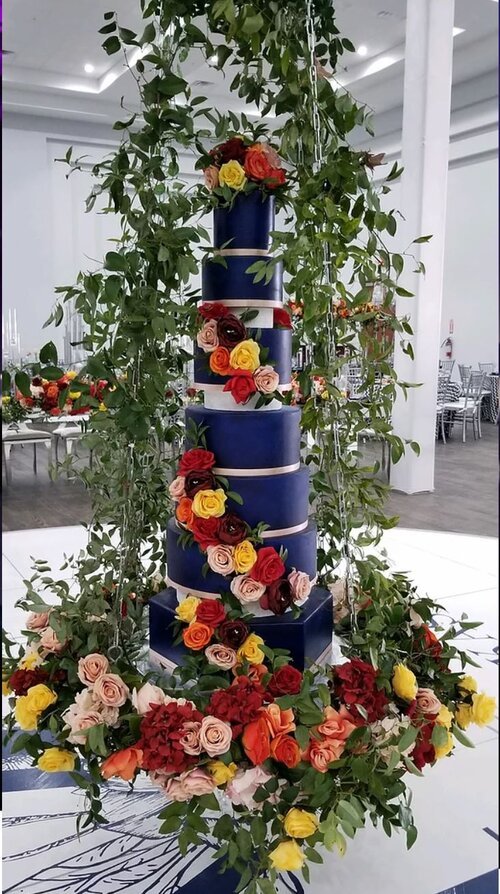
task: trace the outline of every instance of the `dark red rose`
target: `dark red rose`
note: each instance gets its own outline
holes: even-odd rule
[[[196,396],[197,392],[197,389],[193,387],[188,387],[186,390],[186,395],[191,398]]]
[[[219,538],[222,543],[229,545],[235,545],[243,541],[246,537],[250,527],[240,518],[235,514],[229,512],[220,518]]]
[[[143,754],[141,766],[147,771],[159,770],[168,774],[178,774],[188,769],[198,763],[199,757],[186,754],[180,742],[183,734],[183,727],[186,722],[200,722],[203,718],[201,712],[188,705],[183,706],[174,701],[163,705],[154,705],[148,713],[143,716],[140,726],[141,737],[136,744],[137,748],[142,750]]]
[[[367,713],[368,722],[373,722],[382,717],[388,701],[385,692],[377,687],[378,672],[369,664],[357,658],[335,668],[335,678],[334,683],[335,693],[356,715],[356,705],[360,705]]]
[[[220,542],[218,534],[220,523],[220,518],[212,518],[204,519],[195,516],[191,524],[190,529],[193,536],[202,551],[206,551],[208,546],[216,545]]]
[[[210,627],[215,628],[219,626],[226,618],[226,611],[221,601],[216,599],[206,598],[201,601],[196,610],[196,620],[202,623],[208,624]]]
[[[46,671],[37,668],[31,669],[20,669],[15,671],[8,680],[8,685],[16,696],[25,696],[30,688],[38,684],[43,683],[48,679],[49,675]]]
[[[420,629],[420,634],[422,638],[422,648],[435,658],[439,658],[442,652],[442,645],[431,629],[427,625],[423,625]]]
[[[242,732],[244,726],[258,717],[265,698],[265,691],[260,683],[252,681],[247,676],[243,675],[235,678],[234,682],[226,689],[215,691],[212,695],[206,712],[230,724],[235,738]]]
[[[219,319],[230,314],[229,310],[226,306],[219,302],[209,302],[201,305],[198,309],[201,316],[205,319]]]
[[[242,621],[237,619],[235,620],[228,620],[223,622],[218,629],[218,635],[222,643],[230,648],[237,649],[241,646],[249,634],[249,627]]]
[[[218,319],[217,326],[217,333],[220,345],[226,348],[231,351],[238,343],[245,339],[247,335],[246,328],[239,318],[229,312],[228,314]]]
[[[235,160],[243,164],[247,149],[244,140],[240,137],[234,137],[230,139],[211,150],[209,154],[214,158],[215,163],[219,166],[230,161]]]
[[[293,598],[291,586],[287,579],[281,579],[268,585],[266,592],[260,600],[260,604],[262,608],[270,610],[276,615],[282,615],[293,602]]]
[[[38,387],[42,386],[42,378],[38,376],[34,376],[36,377],[33,377],[32,382],[33,386]]]
[[[287,310],[283,307],[279,308],[275,308],[273,314],[273,325],[278,326],[284,328],[291,328],[292,324],[290,315]]]
[[[285,570],[285,566],[277,551],[272,547],[264,547],[258,550],[257,556],[257,560],[250,572],[251,577],[267,586],[272,583],[283,577]]]
[[[257,391],[252,374],[244,370],[235,370],[232,376],[224,386],[223,391],[231,393],[237,404],[245,404],[253,394]]]
[[[269,189],[273,189],[281,185],[285,184],[286,180],[286,176],[283,169],[272,169],[270,173],[268,178],[266,178],[265,184]]]
[[[194,448],[185,452],[181,458],[179,466],[179,474],[185,476],[190,471],[202,471],[210,469],[215,465],[215,457],[212,452],[201,448]]]
[[[411,758],[420,771],[426,764],[431,763],[435,760],[435,750],[432,744],[431,739],[434,723],[429,723],[421,727],[415,746],[410,755]]]
[[[276,670],[269,681],[267,688],[268,692],[275,698],[282,695],[297,694],[300,692],[302,681],[302,673],[296,668],[291,665],[285,665]]]
[[[185,477],[185,493],[189,498],[193,498],[198,491],[206,489],[214,489],[216,486],[216,481],[214,476],[210,470],[206,469],[200,471],[194,470],[188,472]]]

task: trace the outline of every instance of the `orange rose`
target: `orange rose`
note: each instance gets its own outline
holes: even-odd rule
[[[340,754],[343,749],[343,742],[340,746],[332,740],[326,739],[319,741],[315,739],[311,739],[308,748],[303,756],[306,761],[307,759],[316,770],[321,773],[327,772],[329,768],[329,764],[339,759]]]
[[[262,763],[269,757],[271,752],[270,745],[270,735],[268,726],[265,718],[261,716],[256,720],[251,722],[245,726],[242,737],[242,742],[245,753],[251,762],[256,766]]]
[[[129,747],[113,754],[104,761],[100,768],[101,776],[107,780],[112,777],[116,776],[126,781],[131,781],[141,764],[143,755],[142,750],[134,747]]]
[[[52,384],[47,387],[46,392],[46,396],[48,400],[57,401],[59,394],[59,390],[56,384]]]
[[[200,651],[208,645],[212,637],[214,632],[213,628],[206,624],[200,622],[194,621],[188,627],[184,629],[182,635],[185,646],[190,649],[196,651]]]
[[[256,665],[251,665],[245,675],[253,682],[260,683],[263,677],[267,674],[269,674],[268,668],[263,664],[254,664]],[[234,669],[233,672],[234,674],[236,669]]]
[[[192,510],[192,500],[187,497],[180,498],[180,500],[176,509],[176,517],[179,522],[189,527],[194,520],[194,516]]]
[[[273,737],[291,732],[296,729],[293,712],[292,708],[284,710],[279,707],[276,703],[272,703],[265,708],[261,709],[263,715],[268,725],[270,733]]]
[[[300,748],[296,740],[292,737],[288,735],[280,734],[271,741],[271,755],[278,761],[285,764],[289,769],[294,767],[301,761],[301,753]]]
[[[210,353],[209,360],[209,365],[212,372],[222,376],[230,375],[232,371],[230,364],[230,353],[227,348],[220,346],[215,348],[215,350]]]
[[[258,144],[247,149],[244,165],[245,172],[247,176],[255,180],[261,181],[271,177],[273,174],[273,170],[266,153],[262,151],[262,146]]]

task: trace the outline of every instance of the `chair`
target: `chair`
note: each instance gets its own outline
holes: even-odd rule
[[[59,444],[64,444],[65,459],[72,454],[75,442],[81,439],[84,433],[81,424],[76,423],[76,419],[74,423],[62,423],[55,428],[52,432],[52,436],[54,445],[54,463],[56,474],[58,469],[59,462],[58,451]],[[92,452],[91,450],[89,461],[92,469]]]
[[[485,375],[491,375],[494,371],[496,366],[492,363],[479,363],[478,365],[480,371],[485,373]]]
[[[445,372],[449,372],[450,378],[455,364],[455,360],[444,360],[439,362],[439,367],[440,371]]]
[[[472,370],[472,366],[467,366],[463,364],[459,364],[459,370],[460,378],[462,386],[462,395],[465,395]]]
[[[443,443],[446,444],[445,415],[445,404],[449,399],[448,392],[448,388],[450,381],[452,367],[445,370],[439,370],[438,375],[437,400],[436,409],[436,439],[441,434]]]
[[[454,402],[444,402],[443,406],[443,410],[451,415],[451,420],[452,426],[456,421],[461,419],[462,425],[462,441],[466,442],[466,427],[468,422],[472,423],[474,439],[482,437],[481,426],[481,404],[485,393],[483,389],[485,374],[481,372],[471,372],[468,383],[465,396]]]
[[[28,445],[32,445],[34,450],[33,459],[33,471],[37,475],[37,454],[36,449],[38,444],[42,444],[49,449],[49,458],[52,444],[51,436],[46,432],[33,429],[29,427],[26,422],[17,422],[6,426],[2,426],[2,452],[5,471],[6,485],[10,484],[12,480],[12,473],[10,467],[10,454],[12,446],[17,445],[23,446]]]

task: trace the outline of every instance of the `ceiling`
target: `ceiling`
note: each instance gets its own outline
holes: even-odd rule
[[[103,13],[111,8],[117,10],[121,24],[138,32],[141,27],[139,0],[95,0],[84,4],[85,12],[82,16],[82,0],[3,0],[3,55],[4,111],[66,118],[108,124],[120,117],[121,98],[128,109],[135,110],[139,107],[136,81],[118,56],[107,57],[101,47],[103,37],[97,32],[103,23]],[[360,101],[369,103],[378,115],[402,104],[403,91],[405,22],[406,0],[336,0],[337,22],[343,35],[349,37],[357,48],[364,44],[367,54],[349,53],[343,57],[336,76]],[[455,27],[465,29],[454,37],[454,87],[475,78],[491,94],[491,79],[481,77],[495,71],[498,63],[498,3],[493,0],[455,0]],[[197,52],[189,58],[185,75],[196,91],[208,96],[215,107],[240,111],[242,103],[227,89],[232,77],[216,71]],[[85,64],[95,66],[91,74],[84,71]]]

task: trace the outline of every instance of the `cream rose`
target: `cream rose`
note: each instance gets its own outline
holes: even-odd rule
[[[188,798],[195,796],[199,796],[213,792],[216,787],[216,785],[211,775],[201,768],[194,768],[193,770],[183,773],[179,779]]]
[[[210,664],[224,670],[229,670],[236,666],[237,662],[237,656],[235,650],[220,644],[215,644],[208,646],[205,650],[205,655],[209,664]]]
[[[62,716],[70,730],[67,741],[72,744],[77,744],[84,745],[86,741],[86,735],[80,735],[80,731],[86,730],[92,727],[100,724],[104,722],[102,717],[97,710],[93,710],[85,712],[73,713],[69,710]]]
[[[94,686],[94,698],[100,701],[105,705],[112,707],[119,707],[125,704],[130,695],[129,689],[123,681],[117,674],[107,673],[101,675],[97,680]]]
[[[26,628],[29,630],[43,630],[48,626],[49,622],[49,612],[30,612],[27,619],[26,624]]]
[[[132,693],[131,700],[134,707],[138,714],[145,715],[151,708],[151,704],[155,704],[160,705],[164,704],[164,694],[161,688],[147,681],[138,691],[135,687]]]
[[[203,171],[205,186],[211,191],[219,186],[219,176],[217,167],[214,165],[210,165]]]
[[[171,497],[174,501],[179,501],[186,496],[185,491],[185,476],[178,476],[169,484],[169,493]]]
[[[280,157],[275,149],[267,142],[261,142],[261,148],[267,159],[272,168],[279,169],[281,168],[281,161]]]
[[[187,754],[192,755],[199,755],[203,749],[200,740],[200,731],[201,723],[197,721],[188,721],[183,724],[182,729],[182,737],[180,738],[179,743]]]
[[[224,754],[229,750],[232,740],[232,730],[229,724],[215,717],[208,715],[202,719],[199,735],[200,744],[210,757],[215,757]]]
[[[271,366],[266,365],[258,368],[254,373],[253,377],[255,386],[260,393],[267,394],[273,393],[277,388],[279,384],[279,375]]]
[[[441,703],[431,688],[418,688],[416,695],[416,700],[419,710],[424,714],[438,714],[442,707]]]
[[[294,602],[301,602],[306,600],[310,595],[312,588],[312,584],[307,574],[295,569],[289,574],[288,578],[291,588]]]
[[[226,788],[226,794],[233,804],[237,806],[241,805],[250,810],[260,807],[253,799],[254,794],[259,786],[263,785],[271,779],[271,775],[259,766],[246,770],[239,770]],[[277,792],[267,799],[272,802],[276,801],[277,797]]]
[[[66,644],[59,641],[54,631],[51,627],[47,627],[42,631],[38,646],[47,653],[52,653],[56,654],[61,652],[64,648]]]
[[[210,320],[206,320],[197,335],[197,345],[206,353],[211,353],[219,345],[219,341],[217,333],[217,321],[212,319]]]
[[[207,561],[211,570],[224,576],[231,574],[234,570],[234,559],[233,561],[234,547],[227,545],[221,544],[207,547]]]
[[[88,687],[92,687],[98,678],[100,676],[108,671],[109,667],[109,661],[104,655],[97,653],[92,653],[78,660],[78,677],[83,684]]]
[[[109,726],[115,726],[119,720],[119,712],[118,708],[105,705],[101,702],[94,698],[93,690],[89,689],[86,689],[76,694],[74,703],[68,709],[66,713],[66,722],[71,725],[71,718],[90,712],[97,712],[100,716],[100,722],[104,723]]]
[[[248,575],[240,575],[232,579],[230,586],[231,591],[241,603],[248,603],[258,601],[264,595],[266,588],[264,584],[254,580]]]
[[[192,796],[186,790],[180,777],[167,779],[164,785],[165,794],[172,800],[178,802],[188,801]]]

